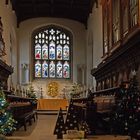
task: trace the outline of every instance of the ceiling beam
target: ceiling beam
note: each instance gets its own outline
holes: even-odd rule
[[[12,6],[15,11],[17,18],[18,24],[24,20],[27,19],[35,17],[42,17],[40,16],[47,17],[59,17],[73,19],[79,21],[85,25],[88,23],[86,23],[89,16],[89,15],[92,11],[93,4],[98,2],[98,0],[58,0],[60,1],[56,0],[11,0]]]
[[[32,5],[33,9],[32,9],[34,14],[37,13],[36,7],[36,3],[35,5],[36,1],[34,0],[32,0]]]

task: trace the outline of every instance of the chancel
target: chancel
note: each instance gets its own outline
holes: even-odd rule
[[[0,0],[0,139],[5,139],[48,140],[64,139],[115,140],[140,140],[140,48],[140,0]]]

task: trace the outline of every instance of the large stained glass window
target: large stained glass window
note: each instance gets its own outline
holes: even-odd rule
[[[65,79],[69,79],[71,76],[71,45],[72,37],[70,32],[66,30],[56,26],[49,26],[36,30],[33,34],[33,40],[34,58],[34,74],[35,78],[52,78]]]

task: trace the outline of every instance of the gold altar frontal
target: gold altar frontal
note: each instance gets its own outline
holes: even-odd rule
[[[68,106],[68,100],[66,99],[38,99],[37,108],[37,110],[59,110],[61,106],[62,111],[63,110],[67,110],[66,109]]]

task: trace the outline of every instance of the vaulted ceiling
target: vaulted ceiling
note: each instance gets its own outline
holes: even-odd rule
[[[82,23],[86,26],[88,17],[92,10],[92,8],[95,2],[97,5],[97,1],[99,0],[11,0],[12,6],[15,11],[17,18],[17,22],[18,24],[23,21],[27,19],[38,17],[50,17],[65,18],[72,19],[78,21]]]

